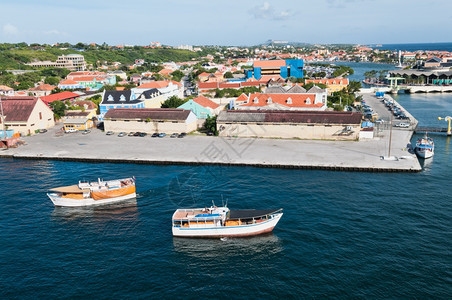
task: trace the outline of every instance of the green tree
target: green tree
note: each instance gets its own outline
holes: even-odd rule
[[[87,99],[88,100],[92,102],[96,105],[97,109],[97,114],[100,114],[100,104],[102,101],[102,96],[100,95],[96,95]]]
[[[347,87],[347,91],[349,94],[353,94],[359,91],[361,88],[362,87],[361,82],[357,81],[350,81],[348,86]]]
[[[208,132],[213,132],[217,137],[218,133],[216,126],[216,122],[217,116],[210,116],[212,117],[207,117],[206,121],[204,125],[205,130]]]
[[[171,73],[172,79],[178,82],[182,81],[181,80],[185,75],[184,73],[179,70],[177,70]]]
[[[64,113],[67,108],[66,104],[64,102],[60,101],[54,101],[49,103],[50,108],[52,109],[54,114],[57,119],[59,119],[65,115],[65,113]]]
[[[233,78],[233,74],[231,72],[227,72],[224,74],[224,78]]]
[[[161,108],[176,108],[188,101],[179,98],[175,96],[173,96],[171,97],[162,103]]]
[[[59,82],[61,80],[57,77],[49,76],[51,77],[46,77],[45,81],[44,82],[44,83],[56,86]]]

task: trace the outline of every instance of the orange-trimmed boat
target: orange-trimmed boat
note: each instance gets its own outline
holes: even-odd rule
[[[136,197],[135,182],[135,177],[130,178],[105,181],[100,179],[93,182],[80,182],[76,185],[59,187],[51,189],[47,195],[51,199],[55,206],[85,206],[112,203]]]

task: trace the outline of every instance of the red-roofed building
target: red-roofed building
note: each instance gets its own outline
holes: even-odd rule
[[[41,129],[47,129],[52,127],[55,125],[53,112],[43,101],[35,97],[2,97],[1,102],[2,100],[3,111],[5,124],[9,130],[13,130],[22,135],[32,135]],[[0,122],[1,124],[1,117]]]
[[[308,79],[306,80],[306,84],[313,83],[318,83],[323,84],[327,86],[328,94],[330,95],[334,92],[342,90],[348,86],[349,82],[350,81],[346,78],[333,78],[329,79]]]
[[[72,92],[66,91],[58,93],[57,93],[46,96],[40,97],[40,99],[46,103],[50,103],[54,101],[64,101],[68,100],[71,101],[76,99],[80,97],[80,95]]]
[[[14,96],[14,89],[10,87],[4,85],[0,85],[0,95],[9,96]]]
[[[243,102],[244,98],[243,94],[236,100],[236,109],[243,110],[294,110],[317,111],[325,111],[327,107],[326,98],[319,94],[269,94],[253,93],[248,96],[246,101]],[[238,104],[239,102],[244,104]],[[237,100],[240,98],[240,101]]]
[[[204,120],[208,117],[210,117],[218,114],[222,107],[216,103],[209,99],[203,96],[198,96],[197,98],[191,99],[186,102],[177,108],[191,110],[195,114],[197,119],[201,121],[197,123],[200,128],[204,123]]]
[[[343,140],[357,140],[359,136],[361,124],[362,114],[357,112],[315,111],[262,110],[229,110],[227,111],[221,111],[217,118],[217,129],[220,136],[252,137],[312,139]]]
[[[32,96],[39,97],[46,96],[50,94],[52,90],[56,88],[57,87],[47,84],[41,84],[41,85],[31,88],[28,91],[34,95]]]
[[[66,79],[61,81],[60,81],[58,85],[58,88],[63,89],[83,89],[84,87],[83,85],[73,80]]]
[[[140,95],[144,92],[151,89],[156,89],[161,92],[165,100],[173,96],[175,96],[182,99],[184,96],[184,87],[181,83],[171,80],[167,81],[153,81],[144,83],[137,87],[132,89],[132,90],[136,95]]]

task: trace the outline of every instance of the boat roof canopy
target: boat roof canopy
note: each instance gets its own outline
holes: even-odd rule
[[[49,191],[51,191],[55,192],[68,193],[83,193],[84,190],[80,189],[78,185],[72,185],[70,186],[66,186],[54,188]]]
[[[252,209],[247,209],[245,210],[230,210],[228,219],[247,219],[260,217],[274,213],[279,211],[282,209],[264,209],[260,210]]]

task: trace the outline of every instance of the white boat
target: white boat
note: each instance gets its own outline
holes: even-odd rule
[[[251,236],[271,232],[283,215],[282,209],[272,209],[258,210],[254,209],[240,210],[230,210],[226,207],[219,207],[213,206],[209,208],[177,209],[174,213],[172,219],[172,230],[173,236],[182,237],[236,237]]]
[[[434,144],[433,139],[429,138],[426,133],[424,137],[417,140],[415,148],[415,153],[420,157],[425,159],[430,158],[434,155]]]
[[[136,197],[135,182],[135,178],[124,178],[126,179],[121,179],[105,181],[99,179],[93,182],[80,182],[76,185],[59,187],[51,189],[47,194],[55,206],[69,206],[74,207],[95,205],[112,203]]]

